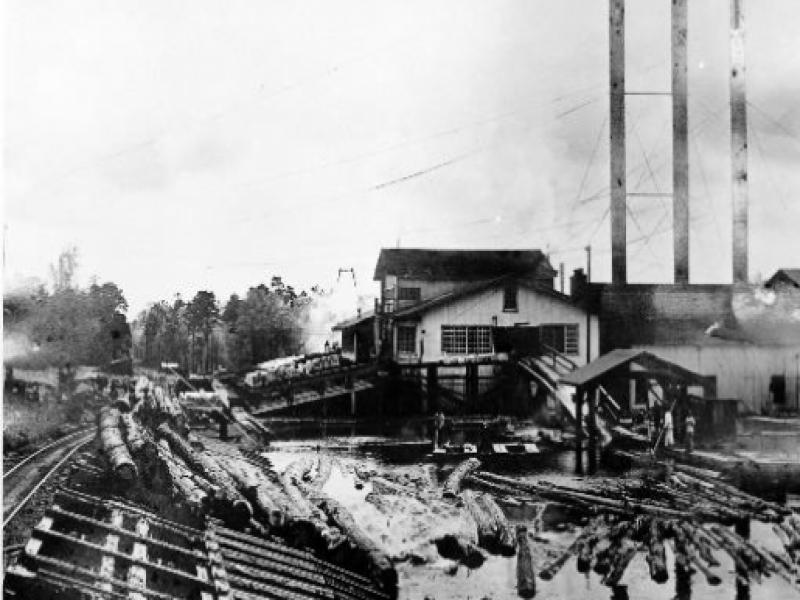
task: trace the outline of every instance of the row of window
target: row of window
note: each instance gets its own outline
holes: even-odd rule
[[[490,354],[493,350],[491,327],[487,326],[443,325],[441,329],[441,352],[449,354]],[[579,333],[577,324],[552,324],[540,326],[541,343],[546,345],[564,354],[579,355]],[[416,326],[397,326],[397,348],[399,353],[416,353]]]

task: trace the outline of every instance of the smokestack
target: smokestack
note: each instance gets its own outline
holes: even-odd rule
[[[610,94],[610,186],[611,202],[610,206],[612,261],[612,284],[625,284],[627,279],[626,252],[626,222],[627,218],[626,203],[626,148],[625,125],[625,49],[624,20],[625,0],[609,0],[609,72]]]
[[[564,262],[561,262],[559,266],[560,284],[560,293],[564,295],[565,287],[565,266]]]
[[[687,96],[688,92],[687,73],[687,30],[688,26],[687,7],[687,0],[673,0],[671,16],[672,30],[671,44],[672,64],[672,102],[673,124],[673,228],[674,280],[675,284],[689,284],[689,182],[688,115]]]
[[[743,0],[731,0],[731,41],[730,52],[731,62],[730,85],[731,141],[733,221],[732,226],[732,241],[733,283],[747,283],[748,279],[748,182],[747,159],[747,121],[745,75]]]

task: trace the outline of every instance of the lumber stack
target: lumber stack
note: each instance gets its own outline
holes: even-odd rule
[[[106,406],[101,408],[98,414],[98,436],[101,449],[107,459],[110,469],[118,479],[128,482],[134,479],[137,474],[137,468],[125,443],[120,426],[120,412],[115,408]]]

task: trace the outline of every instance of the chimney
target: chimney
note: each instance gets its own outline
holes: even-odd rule
[[[671,13],[672,31],[671,45],[672,63],[672,95],[673,133],[673,230],[674,284],[689,284],[689,170],[687,80],[687,0],[673,0]]]
[[[580,268],[574,270],[570,280],[570,296],[574,298],[579,298],[583,296],[587,287],[587,278],[584,269]]]
[[[358,308],[357,309],[357,318],[360,319],[361,319],[362,311],[360,307]]]
[[[609,63],[610,109],[609,123],[610,135],[610,179],[611,201],[610,205],[612,284],[625,284],[627,280],[627,241],[626,234],[627,212],[626,158],[625,109],[625,37],[624,30],[625,0],[609,0]]]
[[[565,267],[564,262],[561,262],[559,266],[560,291],[561,294],[564,294],[565,288]]]

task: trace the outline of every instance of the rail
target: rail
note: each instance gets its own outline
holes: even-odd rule
[[[39,490],[56,472],[60,470],[69,459],[93,439],[94,434],[88,434],[78,440],[72,448],[52,467],[47,472],[21,500],[5,515],[3,523],[3,529],[7,526],[27,504]]]
[[[571,371],[575,370],[580,366],[558,350],[546,344],[541,344],[541,347],[544,352],[544,355],[548,356],[551,360],[553,369],[556,369],[560,365]]]
[[[87,432],[93,430],[93,427],[88,427],[69,434],[65,435],[25,457],[19,462],[3,473],[3,480],[5,480],[26,464],[37,456],[47,451],[64,443],[66,440]]]

